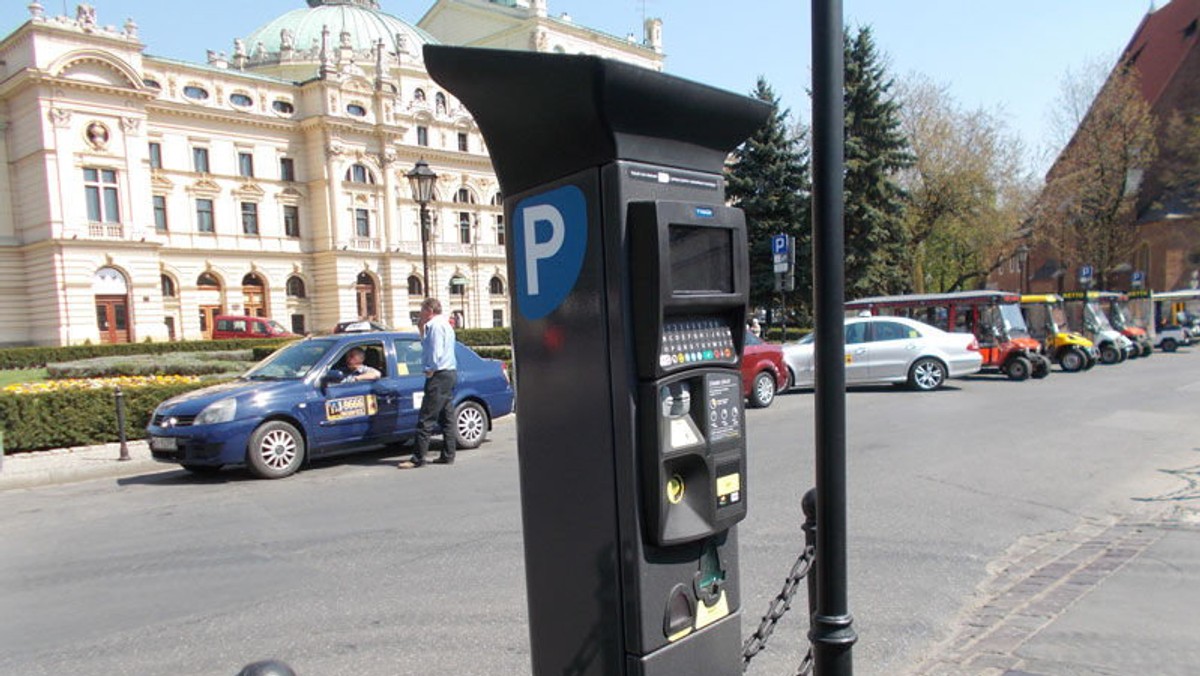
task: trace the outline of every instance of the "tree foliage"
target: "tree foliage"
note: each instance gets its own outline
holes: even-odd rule
[[[847,298],[898,293],[909,290],[910,251],[904,220],[905,193],[897,181],[897,174],[914,162],[901,127],[900,105],[891,92],[893,84],[877,52],[870,27],[862,27],[853,37],[848,33],[844,36],[845,64],[844,102],[845,110],[845,285]]]
[[[788,306],[808,306],[811,296],[811,248],[809,155],[803,127],[797,127],[795,132],[789,131],[787,124],[788,111],[780,109],[779,99],[766,81],[760,77],[753,95],[774,107],[768,121],[734,152],[726,173],[728,199],[745,212],[748,232],[750,267],[750,304],[757,307],[772,307],[780,296],[776,291],[771,249],[771,237],[776,234],[789,234],[796,238],[796,289],[789,294]]]
[[[1105,275],[1130,259],[1136,242],[1135,206],[1144,171],[1154,164],[1157,153],[1154,118],[1140,91],[1135,70],[1120,67],[1108,77],[1086,109],[1074,98],[1085,89],[1072,82],[1065,83],[1062,108],[1074,111],[1085,110],[1073,136],[1050,171],[1035,214],[1035,241],[1048,247],[1063,265],[1092,265],[1095,269],[1098,282],[1104,286]]]
[[[1000,118],[984,110],[963,111],[944,87],[924,78],[914,77],[898,86],[903,130],[913,153],[914,163],[898,175],[908,198],[904,221],[912,253],[911,284],[916,292],[942,292],[981,287],[990,272],[1009,257],[1027,214],[1033,192],[1033,181],[1029,171],[1023,168],[1023,148],[1019,140],[1007,133]]]

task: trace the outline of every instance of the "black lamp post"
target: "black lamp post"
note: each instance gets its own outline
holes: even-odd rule
[[[1027,268],[1030,249],[1025,244],[1021,244],[1016,250],[1019,267],[1020,280],[1018,289],[1019,293],[1024,294],[1028,292],[1027,286],[1028,278]]]
[[[420,207],[421,237],[423,272],[423,282],[427,296],[429,295],[430,281],[428,259],[429,224],[428,205],[432,200],[435,183],[438,177],[431,169],[422,157],[416,164],[413,170],[407,173],[413,197]]]

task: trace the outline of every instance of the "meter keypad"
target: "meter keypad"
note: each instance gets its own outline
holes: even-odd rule
[[[659,362],[663,368],[706,363],[736,363],[737,355],[735,351],[732,332],[726,322],[716,318],[695,318],[664,321],[664,331]]]

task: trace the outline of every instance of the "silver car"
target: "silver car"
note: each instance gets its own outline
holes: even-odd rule
[[[963,333],[949,333],[919,321],[900,317],[872,316],[845,319],[845,377],[847,385],[878,384],[884,383],[907,384],[919,392],[939,389],[947,378],[960,377],[978,372],[984,362],[974,335]],[[815,334],[810,334],[801,340],[784,345],[784,358],[789,371],[789,387],[813,387],[815,379],[814,342]]]

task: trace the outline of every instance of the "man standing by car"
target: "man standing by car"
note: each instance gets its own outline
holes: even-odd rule
[[[426,298],[421,305],[418,326],[422,335],[423,365],[426,379],[416,432],[416,447],[411,458],[398,464],[399,469],[412,469],[422,467],[425,462],[425,456],[436,423],[440,423],[443,431],[444,449],[440,457],[432,462],[449,465],[453,463],[456,449],[456,437],[452,401],[452,395],[457,379],[457,369],[455,353],[455,331],[442,313],[441,302],[433,298]]]

